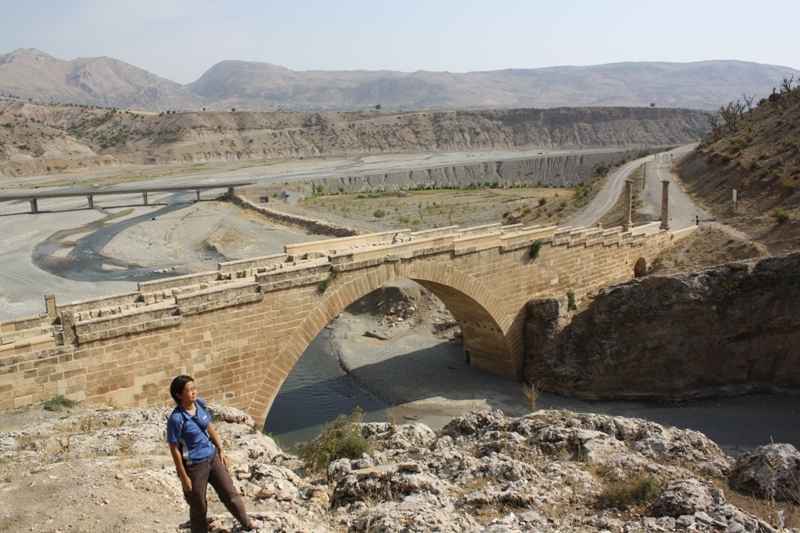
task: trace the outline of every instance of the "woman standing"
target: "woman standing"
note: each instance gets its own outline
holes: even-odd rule
[[[181,481],[185,498],[190,507],[190,524],[192,533],[207,533],[207,485],[210,483],[229,512],[247,529],[262,529],[263,523],[259,520],[251,520],[246,513],[243,502],[228,473],[225,456],[220,441],[211,422],[211,415],[202,399],[197,397],[197,390],[193,378],[183,375],[175,378],[170,385],[170,393],[177,405],[169,417],[167,424],[167,439],[169,443],[171,454]]]

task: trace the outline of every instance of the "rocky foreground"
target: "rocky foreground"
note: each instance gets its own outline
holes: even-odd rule
[[[272,439],[256,431],[251,417],[233,408],[213,405],[217,429],[225,445],[230,468],[252,514],[267,522],[269,532],[514,532],[599,531],[624,532],[687,531],[776,532],[793,517],[793,507],[766,517],[772,524],[728,502],[728,498],[744,499],[731,486],[741,487],[745,493],[767,495],[758,505],[775,509],[776,500],[797,498],[800,454],[787,444],[762,447],[733,461],[702,433],[665,427],[645,420],[561,411],[539,411],[521,418],[505,417],[502,412],[470,413],[454,419],[438,433],[421,424],[370,423],[360,426],[373,451],[358,458],[336,460],[322,474],[310,475],[298,458],[281,450]],[[127,410],[76,408],[72,412],[53,415],[36,409],[2,419],[0,440],[0,531],[187,531],[188,513],[165,441],[165,422],[171,407]],[[212,500],[211,531],[238,531],[233,520],[216,500]]]

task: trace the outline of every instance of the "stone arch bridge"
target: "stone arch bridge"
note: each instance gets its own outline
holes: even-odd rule
[[[631,279],[653,260],[656,255],[685,233],[661,230],[657,223],[629,230],[600,228],[532,227],[491,225],[467,228],[451,227],[413,233],[406,230],[288,245],[283,254],[219,264],[217,271],[140,283],[137,291],[103,298],[60,304],[46,295],[46,313],[0,323],[0,408],[16,407],[58,395],[90,403],[110,403],[121,407],[159,405],[169,402],[168,385],[174,376],[185,372],[197,378],[207,399],[241,408],[262,424],[282,383],[315,335],[346,306],[385,284],[404,277],[416,281],[438,296],[452,313],[463,333],[465,354],[470,364],[518,381],[522,376],[525,349],[524,324],[529,299],[574,293],[578,299],[606,284]]]

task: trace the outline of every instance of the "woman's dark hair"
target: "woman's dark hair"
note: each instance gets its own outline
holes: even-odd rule
[[[186,384],[194,381],[192,377],[185,375],[181,375],[175,378],[174,378],[170,386],[170,393],[174,401],[178,404],[180,404],[180,402],[176,395],[182,394]]]

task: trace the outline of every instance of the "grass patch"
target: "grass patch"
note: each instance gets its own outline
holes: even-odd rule
[[[648,505],[654,502],[661,494],[661,487],[658,479],[653,476],[642,473],[635,473],[624,477],[619,475],[615,469],[600,469],[597,473],[604,488],[598,497],[598,505],[604,508],[609,507],[624,509]]]
[[[362,434],[360,424],[365,413],[358,407],[350,415],[341,415],[329,425],[325,427],[319,437],[310,443],[301,443],[297,445],[299,457],[305,462],[306,468],[312,472],[320,472],[326,469],[332,461],[343,458],[356,458],[370,451],[371,447],[369,442]]]
[[[58,395],[51,399],[44,402],[43,405],[43,409],[49,411],[61,411],[68,410],[78,405],[78,401],[71,400],[66,398],[62,395]]]

